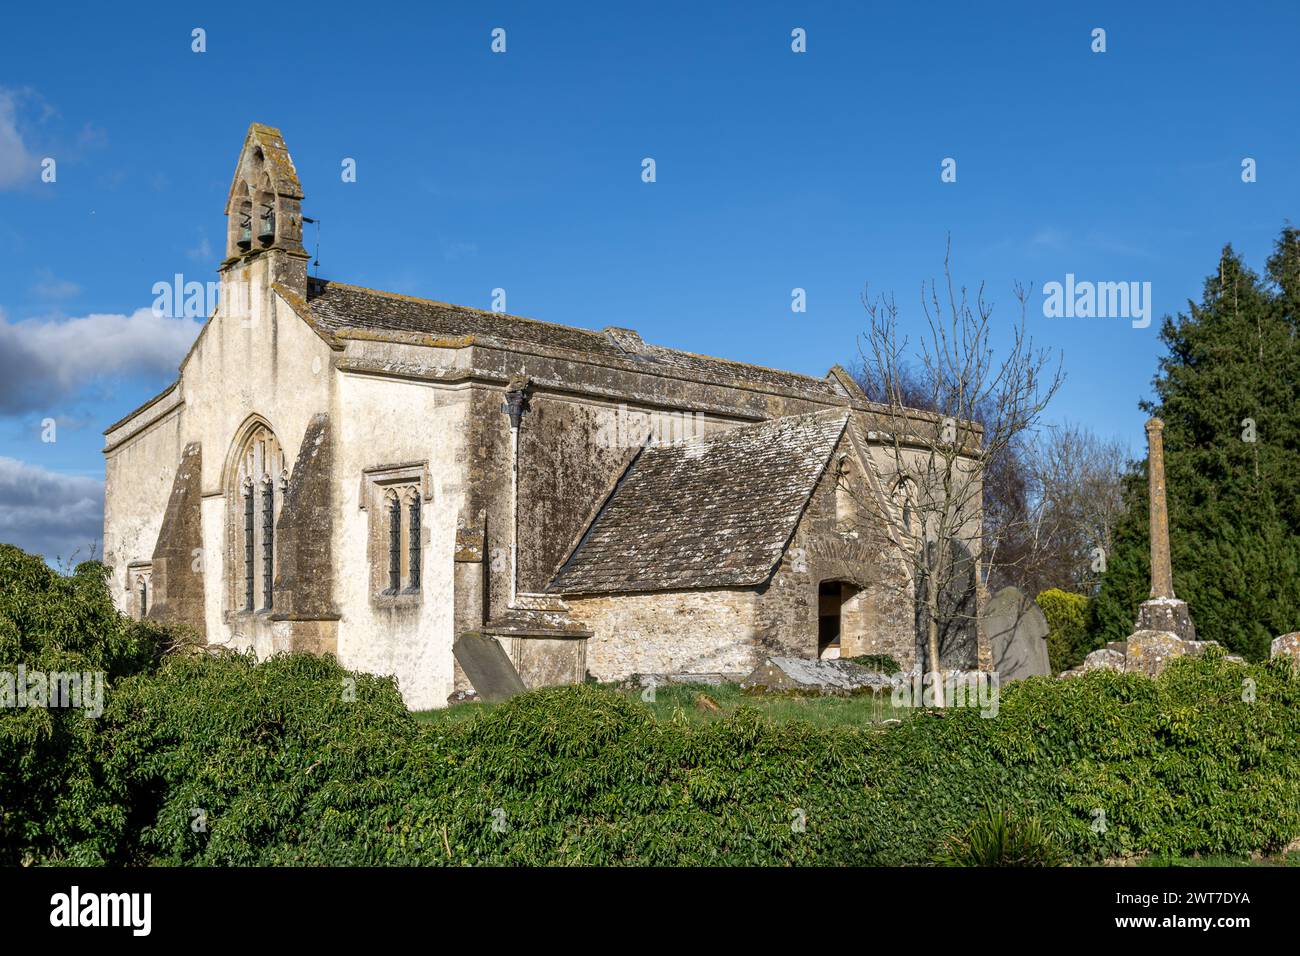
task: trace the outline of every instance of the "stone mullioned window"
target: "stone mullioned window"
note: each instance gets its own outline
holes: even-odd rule
[[[424,504],[428,497],[429,478],[426,466],[420,463],[372,467],[364,472],[360,500],[361,507],[369,512],[368,553],[372,603],[382,606],[403,606],[420,602],[423,587],[425,530]]]

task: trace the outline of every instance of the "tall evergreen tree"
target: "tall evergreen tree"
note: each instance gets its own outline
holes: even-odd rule
[[[1201,303],[1189,303],[1188,313],[1163,319],[1160,337],[1168,351],[1153,382],[1157,401],[1140,403],[1143,410],[1163,418],[1175,592],[1188,603],[1200,638],[1214,640],[1255,660],[1266,657],[1272,636],[1300,628],[1300,335],[1300,231],[1286,228],[1268,262],[1267,282],[1251,272],[1229,246],[1224,248],[1217,271],[1206,280]],[[1126,481],[1126,509],[1093,612],[1098,640],[1122,640],[1132,629],[1138,605],[1149,593],[1149,546],[1145,463],[1139,464]]]

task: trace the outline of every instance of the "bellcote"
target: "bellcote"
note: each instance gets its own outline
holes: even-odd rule
[[[227,227],[226,258],[222,265],[223,271],[248,260],[272,254],[275,279],[305,293],[307,254],[302,244],[301,186],[292,160],[279,129],[255,123],[249,127],[239,158],[226,205]]]

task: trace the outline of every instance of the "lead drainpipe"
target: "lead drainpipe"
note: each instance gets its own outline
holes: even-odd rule
[[[528,380],[525,376],[515,376],[508,382],[506,394],[506,401],[501,410],[509,416],[511,435],[511,486],[510,505],[511,509],[510,530],[510,588],[508,606],[513,608],[516,604],[517,590],[517,547],[519,433],[523,416],[528,406],[527,392]]]

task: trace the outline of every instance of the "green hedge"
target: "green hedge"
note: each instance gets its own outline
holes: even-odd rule
[[[1092,648],[1088,631],[1088,598],[1084,595],[1053,588],[1039,593],[1036,600],[1048,623],[1049,631],[1047,638],[1050,663],[1053,674],[1059,674],[1082,663],[1086,655]]]
[[[467,720],[422,725],[407,712],[392,681],[347,672],[331,659],[284,655],[258,665],[243,656],[170,658],[114,682],[103,718],[87,720],[81,759],[54,768],[42,785],[83,797],[39,804],[10,803],[13,788],[3,788],[6,861],[228,865],[275,864],[923,864],[998,807],[1035,820],[1065,859],[1082,862],[1146,851],[1176,855],[1274,850],[1300,835],[1300,681],[1282,664],[1240,666],[1214,652],[1203,659],[1178,659],[1159,680],[1103,672],[1065,681],[1031,679],[1004,687],[996,719],[971,710],[919,713],[893,728],[819,730],[800,723],[769,724],[748,708],[709,726],[656,720],[634,696],[590,685],[531,692]],[[0,761],[22,767],[27,744],[6,725],[29,717],[8,712],[0,717]],[[1252,703],[1242,691],[1246,677],[1255,682]]]

